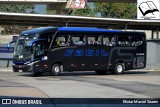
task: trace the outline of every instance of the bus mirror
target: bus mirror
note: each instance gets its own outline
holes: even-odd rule
[[[9,49],[11,45],[11,44],[16,43],[16,41],[12,41],[10,42],[9,42],[7,46],[8,48]]]

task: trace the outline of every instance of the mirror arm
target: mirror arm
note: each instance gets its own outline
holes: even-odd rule
[[[11,45],[12,44],[16,42],[17,41],[10,41],[7,46],[8,48],[9,49]]]

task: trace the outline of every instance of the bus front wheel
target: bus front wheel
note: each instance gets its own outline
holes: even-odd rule
[[[58,65],[57,63],[53,65],[52,68],[51,74],[54,76],[59,76],[61,72],[61,68],[59,64]]]
[[[115,67],[114,74],[121,75],[119,74],[123,74],[124,69],[124,65],[121,63],[117,63]]]

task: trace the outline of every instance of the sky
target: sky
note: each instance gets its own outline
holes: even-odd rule
[[[44,5],[40,4],[36,4],[35,7],[35,11],[40,14],[45,14],[46,12],[47,5],[46,7],[45,3]]]

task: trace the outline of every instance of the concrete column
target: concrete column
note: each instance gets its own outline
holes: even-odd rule
[[[159,39],[159,29],[157,29],[156,34],[156,39]]]
[[[57,12],[54,14],[63,15],[68,15],[69,13],[69,9],[66,9],[66,3],[57,3],[53,4],[48,4],[47,7],[47,11],[50,10],[55,10]]]
[[[152,29],[151,34],[151,39],[154,39],[154,31]]]

